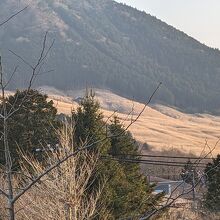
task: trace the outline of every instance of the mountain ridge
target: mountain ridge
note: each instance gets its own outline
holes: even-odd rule
[[[218,95],[220,91],[219,85],[220,81],[220,54],[219,50],[209,48],[193,38],[160,20],[146,13],[125,5],[109,0],[85,0],[81,1],[73,0],[54,1],[50,0],[46,1],[21,0],[21,7],[29,3],[32,7],[0,31],[0,47],[2,51],[6,69],[11,70],[13,65],[20,64],[14,57],[7,53],[8,48],[33,61],[40,49],[40,41],[45,31],[49,29],[51,38],[56,38],[56,43],[47,62],[47,68],[55,69],[55,73],[42,76],[38,79],[37,85],[43,85],[54,86],[59,89],[64,90],[78,89],[87,87],[96,87],[109,89],[120,95],[143,102],[154,90],[159,82],[163,81],[163,86],[154,98],[154,102],[175,106],[190,112],[218,112],[220,105]],[[11,87],[24,87],[28,76],[28,71],[27,67],[22,67],[12,83]],[[0,17],[4,17],[10,12],[16,9],[18,5],[16,0],[8,2],[3,0],[1,5]]]

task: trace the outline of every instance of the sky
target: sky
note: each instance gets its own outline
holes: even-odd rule
[[[169,24],[191,36],[203,43],[209,46],[220,49],[220,0],[115,0],[119,2],[125,3],[150,14]]]

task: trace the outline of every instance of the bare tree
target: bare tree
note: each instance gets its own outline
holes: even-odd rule
[[[102,190],[105,186],[105,181],[104,176],[102,181],[98,181],[101,185],[97,186],[97,190],[88,191],[88,187],[96,178],[96,169],[99,156],[97,153],[92,154],[82,150],[81,152],[63,163],[60,166],[48,173],[38,182],[21,198],[17,202],[16,207],[16,219],[24,220],[27,219],[52,220],[56,219],[63,220],[70,220],[93,219],[99,214],[102,213],[104,219],[108,217],[108,213],[106,212],[105,205],[99,200]],[[22,156],[21,165],[21,173],[15,175],[15,187],[19,189],[28,182],[32,180],[33,177],[45,172],[45,164],[44,166],[32,157],[26,155],[20,151]],[[62,158],[71,153],[74,148],[72,138],[73,129],[72,126],[66,123],[59,133],[60,144],[59,149],[52,152],[48,152],[47,166],[51,166]]]
[[[10,147],[8,141],[8,131],[9,133],[8,121],[15,113],[21,109],[23,105],[29,98],[29,92],[37,75],[40,73],[42,65],[43,65],[46,58],[54,43],[54,40],[47,49],[46,47],[47,39],[47,34],[46,32],[43,42],[41,51],[39,57],[34,65],[30,64],[15,52],[11,51],[14,55],[24,62],[31,70],[31,74],[28,86],[26,92],[26,94],[18,106],[16,106],[17,98],[8,111],[7,104],[7,99],[6,88],[16,71],[16,67],[11,77],[7,80],[4,79],[4,72],[2,66],[1,57],[0,60],[0,87],[1,91],[0,100],[1,107],[0,112],[0,121],[1,119],[3,129],[1,135],[1,139],[3,143],[4,149],[5,164],[4,171],[5,175],[7,179],[7,190],[5,191],[0,188],[0,192],[6,197],[8,201],[8,205],[7,209],[9,213],[9,219],[13,220],[15,217],[14,204],[17,199],[14,195],[13,185],[12,160],[10,151]]]
[[[201,174],[196,180],[194,176],[194,170],[192,170],[185,180],[181,182],[173,189],[172,190],[170,195],[163,198],[162,202],[158,207],[154,207],[154,210],[149,213],[147,213],[145,217],[140,218],[141,220],[150,219],[154,217],[171,208],[175,208],[175,204],[178,200],[191,193],[193,193],[193,200],[191,204],[191,206],[195,212],[197,204],[196,203],[195,192],[200,186],[203,179],[205,179],[208,173],[212,172],[212,170],[217,169],[220,165],[220,163],[213,167],[206,172],[201,173]],[[192,163],[195,169],[200,166],[201,162],[213,153],[219,142],[219,139],[214,146],[212,148],[209,146],[207,140],[202,151],[199,158],[193,163]],[[186,188],[185,186],[185,181],[186,181],[191,178],[193,178],[192,185],[188,184]],[[205,153],[205,148],[208,148],[208,153]],[[213,220],[217,217],[213,215]]]

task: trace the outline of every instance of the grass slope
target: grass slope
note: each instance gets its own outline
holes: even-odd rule
[[[156,150],[160,151],[172,148],[180,150],[186,153],[190,152],[199,155],[205,147],[205,151],[205,152],[209,152],[209,147],[213,148],[219,139],[220,131],[220,117],[207,114],[186,114],[172,108],[160,105],[154,105],[150,107],[147,107],[137,122],[130,127],[129,129],[137,140],[142,143],[146,142]],[[101,104],[102,110],[106,118],[112,115],[115,110],[117,115],[123,120],[126,126],[130,122],[132,118],[134,119],[143,108],[143,104],[124,98],[107,91],[101,90],[96,90],[96,96]],[[58,93],[54,94],[47,90],[49,97],[53,100],[55,105],[60,113],[70,114],[72,108],[76,108],[78,104],[72,100],[78,97],[82,97],[83,91],[79,91],[69,92],[69,96],[64,96]],[[213,153],[216,154],[220,152],[220,145],[217,145]],[[128,113],[132,111],[133,109],[133,114],[128,117]],[[208,145],[205,146],[207,141]]]

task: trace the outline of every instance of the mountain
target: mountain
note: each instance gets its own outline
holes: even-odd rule
[[[41,48],[41,44],[45,31],[49,31],[48,40],[55,39],[55,43],[42,71],[54,69],[53,73],[39,75],[36,85],[45,85],[52,86],[62,90],[78,89],[88,87],[106,88],[120,95],[143,102],[147,100],[159,82],[164,82],[162,87],[154,98],[154,102],[175,106],[190,112],[217,112],[220,108],[220,50],[210,48],[152,16],[128,6],[109,0],[12,0],[1,0],[0,7],[0,16],[2,20],[14,12],[28,4],[30,7],[12,21],[0,29],[0,47],[3,58],[4,68],[9,78],[14,66],[19,65],[19,70],[10,85],[9,89],[24,87],[31,70],[26,67],[14,56],[8,50],[12,50],[32,63],[36,60]]]

